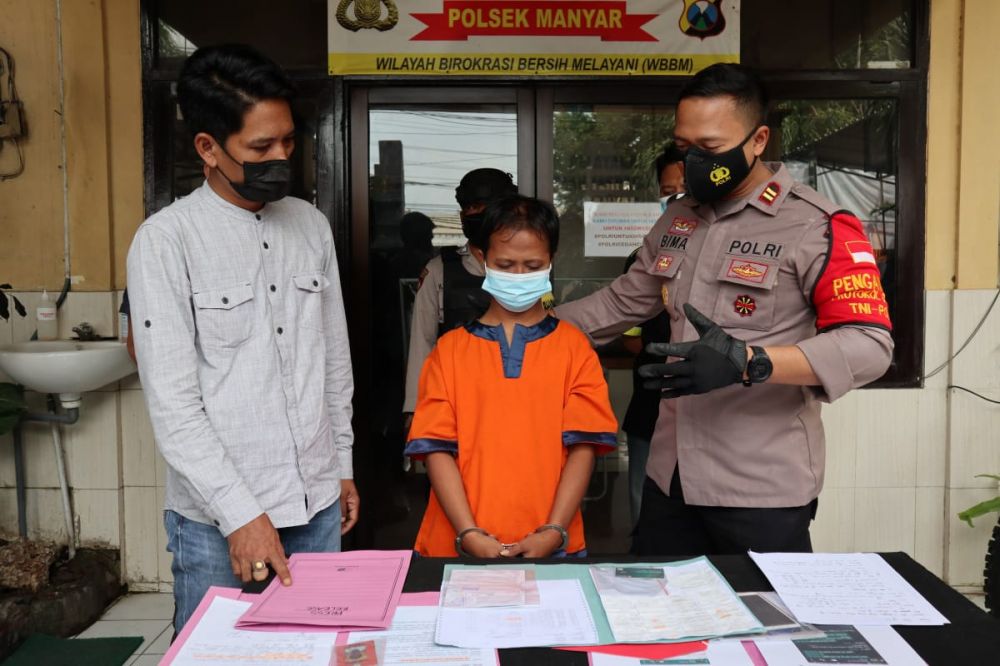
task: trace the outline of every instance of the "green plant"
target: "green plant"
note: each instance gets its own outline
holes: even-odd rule
[[[1000,496],[979,503],[959,513],[958,517],[967,523],[970,527],[973,526],[972,519],[986,514],[992,512],[1000,512]],[[990,474],[980,474],[975,478],[991,478],[1000,482],[1000,475]]]
[[[6,434],[14,428],[25,411],[27,410],[24,398],[24,388],[20,385],[8,383],[0,383],[0,435]]]

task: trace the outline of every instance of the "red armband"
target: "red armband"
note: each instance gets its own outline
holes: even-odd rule
[[[817,315],[817,330],[821,332],[839,326],[852,325],[872,326],[892,331],[888,307],[873,249],[859,220],[849,213],[843,211],[834,214],[829,221],[829,249],[826,263],[813,289],[812,299]]]

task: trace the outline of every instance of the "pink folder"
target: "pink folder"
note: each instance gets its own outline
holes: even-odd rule
[[[412,551],[354,551],[339,553],[301,553],[290,556],[288,566],[294,584],[285,588],[277,578],[254,600],[253,605],[237,622],[238,628],[273,630],[275,625],[282,625],[282,630],[317,631],[325,627],[341,631],[347,629],[384,629],[389,627],[407,574]]]
[[[192,616],[160,662],[160,666],[169,666],[172,662],[216,597],[234,599],[242,601],[253,602],[259,595],[242,594],[240,590],[236,588],[210,587]],[[403,594],[399,597],[399,605],[406,606],[436,606],[439,602],[439,592],[424,592]],[[273,629],[279,631],[302,631],[301,627],[283,627],[279,625]],[[347,632],[343,631],[337,639],[337,644],[346,644]],[[322,631],[327,628],[311,627],[310,631]],[[367,630],[359,627],[358,631]]]

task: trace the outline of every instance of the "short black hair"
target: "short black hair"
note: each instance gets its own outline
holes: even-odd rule
[[[666,143],[663,150],[657,157],[654,164],[654,176],[658,181],[661,176],[663,171],[669,164],[678,163],[683,163],[685,158],[684,152],[679,149],[673,141]]]
[[[702,97],[707,98],[723,96],[731,97],[738,108],[756,128],[767,124],[769,97],[767,90],[759,76],[750,68],[742,65],[730,63],[717,63],[699,72],[686,83],[681,90],[678,101],[694,97]]]
[[[290,103],[295,95],[294,85],[277,64],[252,47],[245,45],[231,44],[200,48],[185,61],[179,76],[177,87],[177,98],[184,121],[192,135],[205,132],[223,144],[231,135],[242,130],[244,113],[255,104],[264,100],[280,99]]]
[[[477,168],[465,174],[456,189],[456,200],[463,210],[475,204],[485,204],[502,197],[519,193],[511,174],[494,168]]]
[[[490,239],[493,235],[501,231],[508,231],[512,232],[524,229],[532,231],[547,241],[550,255],[554,256],[557,250],[559,238],[559,218],[553,206],[545,201],[521,195],[510,195],[494,201],[487,206],[483,214],[483,220],[471,242],[475,246],[483,250],[484,254],[488,251]]]

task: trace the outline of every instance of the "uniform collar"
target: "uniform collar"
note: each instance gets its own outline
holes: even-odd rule
[[[787,195],[795,183],[789,172],[781,162],[765,162],[764,164],[773,172],[770,178],[758,187],[746,197],[736,200],[723,200],[710,205],[700,204],[689,196],[680,199],[678,203],[696,210],[705,220],[714,221],[738,213],[748,206],[752,206],[764,213],[771,216],[776,216]]]
[[[255,223],[260,221],[267,216],[268,208],[267,203],[259,210],[255,212],[250,211],[235,205],[224,199],[211,187],[206,179],[196,193],[212,207],[216,209],[221,213],[233,219]]]
[[[537,324],[530,326],[515,324],[512,340],[508,343],[502,325],[492,326],[484,324],[478,320],[467,323],[465,327],[470,334],[486,340],[499,343],[502,364],[505,378],[517,380],[521,375],[527,344],[546,337],[556,329],[559,323],[558,318],[547,316]]]

